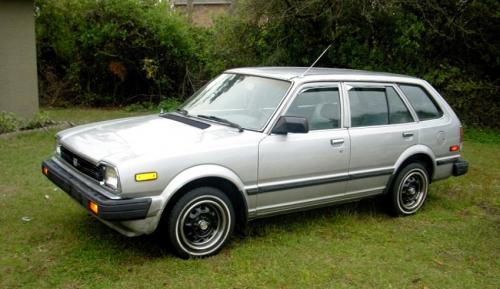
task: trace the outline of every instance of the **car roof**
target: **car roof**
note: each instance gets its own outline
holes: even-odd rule
[[[309,67],[244,67],[242,68],[237,68],[226,70],[226,73],[232,73],[252,75],[287,80],[291,80],[298,77],[309,78],[309,79],[327,76],[332,76],[336,78],[353,79],[371,77],[375,77],[379,78],[383,77],[396,78],[402,78],[416,80],[417,78],[410,76],[398,74],[382,72],[336,68],[315,67],[309,70],[305,76],[302,75]]]

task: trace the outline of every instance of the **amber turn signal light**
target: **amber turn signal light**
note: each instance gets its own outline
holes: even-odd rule
[[[47,176],[48,175],[48,171],[49,171],[47,167],[42,167],[42,173]]]
[[[99,211],[99,207],[98,204],[92,201],[89,201],[88,203],[88,207],[90,211],[91,211],[95,214],[97,215]]]
[[[158,177],[156,172],[147,172],[145,173],[139,173],[135,175],[135,180],[136,182],[149,181],[156,180]]]

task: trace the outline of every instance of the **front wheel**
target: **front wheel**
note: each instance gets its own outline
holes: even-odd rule
[[[177,201],[172,210],[169,217],[168,228],[170,241],[177,254],[182,258],[197,257],[204,257],[216,254],[228,240],[234,229],[235,223],[234,215],[234,210],[230,201],[226,195],[218,189],[210,187],[199,187],[188,192]]]
[[[392,193],[391,198],[393,211],[398,215],[410,215],[416,213],[423,205],[427,196],[429,185],[429,175],[424,165],[418,162],[416,163],[410,163],[401,170],[397,176],[391,188]]]

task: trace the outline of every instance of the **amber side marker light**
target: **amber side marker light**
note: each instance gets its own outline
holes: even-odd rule
[[[450,146],[449,150],[452,152],[458,151],[460,150],[460,146],[456,145],[451,145],[453,146]]]
[[[47,167],[42,167],[42,173],[47,176],[49,171]]]
[[[148,172],[144,173],[139,173],[135,175],[135,180],[136,182],[149,181],[156,180],[157,178],[158,177],[156,172]]]
[[[99,207],[98,204],[92,201],[89,201],[88,203],[88,207],[90,211],[91,211],[95,214],[97,215],[99,211]]]

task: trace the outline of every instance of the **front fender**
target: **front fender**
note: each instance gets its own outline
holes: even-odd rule
[[[225,167],[211,164],[199,165],[186,169],[175,176],[167,185],[160,195],[152,197],[153,201],[151,205],[150,214],[151,216],[149,224],[145,233],[148,234],[152,233],[158,226],[162,215],[165,208],[175,193],[183,187],[191,182],[202,178],[211,177],[219,177],[231,182],[238,188],[239,193],[243,195],[243,199],[247,208],[249,200],[245,192],[243,183],[236,173]],[[124,222],[129,227],[138,227],[132,222]],[[140,226],[144,226],[141,222]]]
[[[148,220],[147,228],[140,233],[149,234],[156,230],[160,222],[163,212],[171,198],[184,186],[201,178],[214,177],[222,178],[229,181],[237,187],[239,192],[242,196],[245,203],[245,207],[248,208],[249,201],[243,183],[237,174],[228,168],[219,165],[207,164],[205,165],[200,165],[189,168],[177,174],[167,185],[160,195],[154,196],[149,213],[150,218]],[[126,226],[138,230],[144,226],[144,222],[136,224],[137,222],[122,222]]]
[[[184,186],[189,183],[196,180],[203,178],[210,177],[217,177],[225,179],[231,182],[238,188],[239,192],[243,194],[243,198],[248,205],[248,200],[247,195],[243,192],[245,192],[244,184],[236,173],[229,169],[219,165],[207,164],[205,165],[200,165],[189,168],[181,172],[174,177],[160,195],[163,200],[163,204],[162,209],[164,209],[166,205],[173,195]]]

